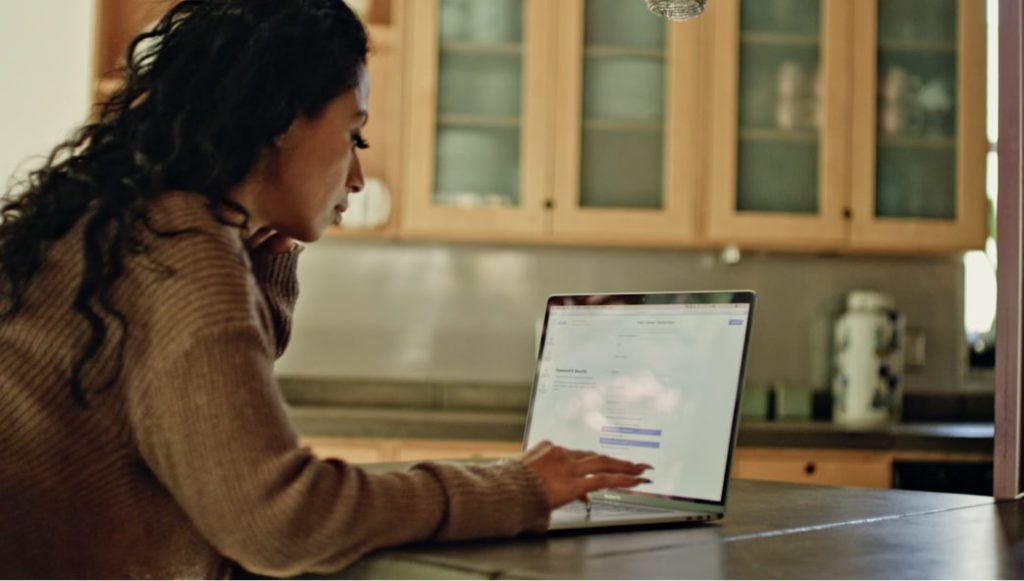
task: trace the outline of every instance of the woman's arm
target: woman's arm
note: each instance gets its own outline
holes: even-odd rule
[[[255,325],[234,325],[198,332],[178,352],[168,353],[129,389],[129,415],[140,450],[148,466],[186,512],[197,528],[217,550],[253,572],[281,576],[307,571],[326,572],[342,568],[373,549],[432,538],[449,539],[514,535],[526,530],[539,531],[546,529],[549,503],[542,483],[535,472],[519,461],[471,467],[425,463],[405,472],[371,474],[337,460],[319,460],[308,449],[300,448],[271,375],[271,347]]]

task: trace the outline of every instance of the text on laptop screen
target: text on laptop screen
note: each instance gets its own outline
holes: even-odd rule
[[[750,304],[661,304],[641,305],[550,306],[538,371],[527,442],[530,447],[545,439],[569,448],[591,450],[655,467],[644,475],[653,481],[633,491],[718,502],[722,498]]]

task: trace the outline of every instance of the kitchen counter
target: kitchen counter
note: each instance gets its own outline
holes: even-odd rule
[[[517,442],[522,439],[531,386],[518,384],[428,383],[391,382],[375,380],[328,380],[281,378],[279,382],[298,431],[304,436]],[[825,421],[771,421],[741,419],[738,446],[752,448],[819,448],[888,451],[924,451],[929,453],[992,454],[994,430],[990,418],[978,413],[982,408],[992,410],[991,395],[947,394],[943,397],[919,395],[905,398],[909,416],[919,418],[928,410],[938,417],[956,420],[981,417],[988,422],[909,423],[875,428],[848,428]]]
[[[291,405],[291,416],[301,434],[307,436],[404,438],[501,441],[521,441],[526,416],[521,412],[498,410],[470,410],[308,405]],[[902,424],[873,428],[849,428],[826,422],[801,421],[777,422],[743,420],[740,425],[738,447],[824,448],[878,450],[915,450],[953,453],[992,454],[994,428],[992,423],[952,423]]]
[[[332,578],[446,578],[450,579],[557,578],[1018,578],[1024,575],[1024,505],[1020,501],[996,503],[989,497],[908,491],[829,487],[737,480],[730,484],[726,519],[708,524],[551,534],[547,536],[441,545],[412,546],[373,553],[346,570],[326,576]],[[380,464],[370,469],[396,468]]]
[[[994,427],[993,423],[926,423],[898,424],[868,428],[854,428],[841,426],[828,422],[755,422],[741,421],[737,445],[743,447],[835,448],[878,450],[912,450],[991,454],[993,449]]]

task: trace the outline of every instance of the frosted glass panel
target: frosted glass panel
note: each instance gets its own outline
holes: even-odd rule
[[[438,19],[439,52],[438,59],[437,129],[434,199],[436,204],[469,207],[519,205],[521,98],[523,87],[523,0],[440,0]]]
[[[499,44],[522,42],[522,0],[441,0],[439,7],[439,37],[442,42]]]
[[[818,175],[819,133],[823,118],[822,85],[820,66],[820,38],[821,8],[819,0],[743,0],[740,5],[739,134],[736,209],[740,211],[803,213],[818,213]]]
[[[442,116],[452,114],[502,117],[519,116],[521,105],[521,82],[522,76],[521,57],[517,54],[502,54],[450,53],[441,52],[438,88],[439,111]]]
[[[585,20],[585,44],[595,46],[639,47],[660,49],[665,43],[666,21],[650,12],[642,0],[588,0],[586,5]]]
[[[954,148],[919,148],[900,146],[887,146],[883,144],[879,149],[879,157],[885,161],[878,164],[878,178],[876,200],[876,215],[882,217],[905,217],[943,219],[955,218],[956,202],[956,153]]]
[[[656,209],[662,206],[662,134],[658,132],[614,132],[598,130],[584,130],[582,154],[581,198],[579,203],[583,207],[636,208]]]
[[[956,218],[956,141],[957,73],[956,0],[879,0],[878,91],[878,145],[876,163],[876,215],[880,217],[942,219]]]
[[[663,117],[665,93],[665,63],[663,58],[612,56],[589,56],[585,58],[583,82],[583,118],[652,121],[659,122]]]
[[[878,4],[878,38],[881,43],[895,42],[952,43],[956,37],[956,0],[880,0]]]
[[[442,127],[438,129],[436,165],[436,185],[435,202],[446,205],[467,206],[486,206],[517,205],[519,188],[519,130],[514,128],[506,129],[463,127]]]
[[[817,142],[779,144],[772,141],[750,141],[745,143],[739,161],[737,185],[738,194],[737,205],[739,210],[765,212],[781,211],[801,213],[814,213],[818,211],[818,187]]]
[[[810,35],[818,36],[820,27],[820,0],[742,0],[741,7],[741,18],[743,29],[747,31]]]
[[[585,23],[582,92],[583,126],[581,144],[579,206],[588,208],[655,209],[663,207],[662,169],[664,153],[664,119],[666,95],[666,58],[667,26],[665,20],[650,13],[642,1],[604,0],[587,0],[585,4]]]

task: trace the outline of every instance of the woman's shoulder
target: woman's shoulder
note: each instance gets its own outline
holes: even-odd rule
[[[139,234],[144,251],[131,257],[125,268],[136,284],[131,285],[139,294],[135,299],[148,304],[158,303],[164,307],[153,307],[162,313],[169,304],[180,315],[193,314],[197,311],[219,312],[225,315],[236,313],[248,318],[258,302],[258,290],[251,273],[251,260],[244,244],[240,228],[217,217],[203,196],[181,192],[171,192],[159,198],[151,205],[147,221]]]
[[[147,219],[140,225],[138,234],[143,242],[146,256],[171,262],[186,269],[199,268],[212,262],[245,262],[246,255],[241,228],[235,221],[240,221],[214,209],[204,196],[193,193],[174,191],[162,195],[152,202],[147,212]]]

